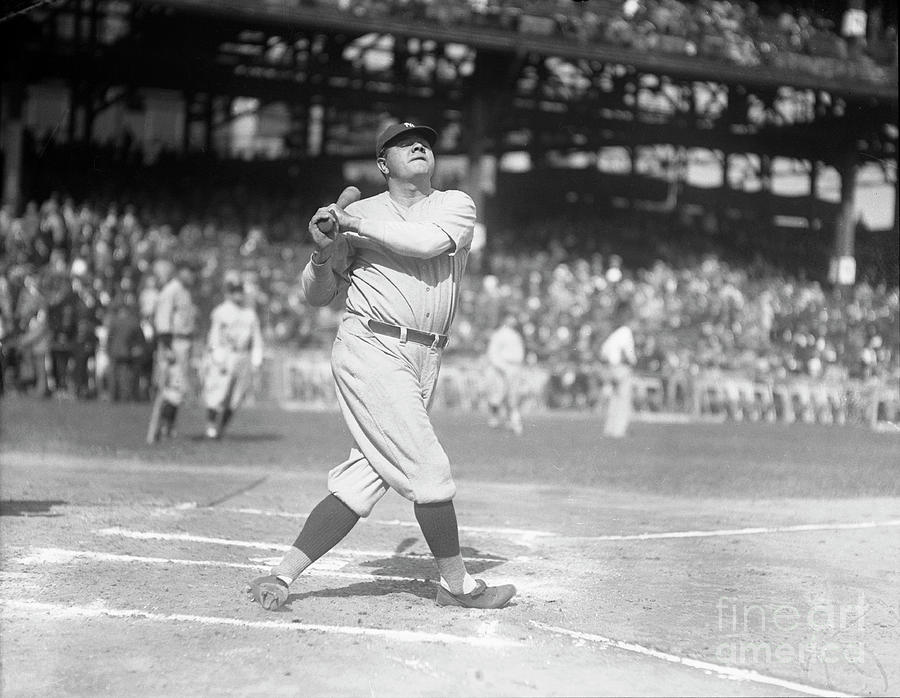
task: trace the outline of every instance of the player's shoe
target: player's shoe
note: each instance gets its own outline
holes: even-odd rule
[[[284,605],[288,598],[289,592],[289,588],[286,582],[273,575],[253,579],[244,589],[252,601],[260,604],[264,609],[272,611],[277,609]]]
[[[487,586],[483,580],[476,579],[476,588],[468,594],[453,594],[446,590],[443,586],[439,585],[435,601],[438,606],[454,606],[478,609],[498,609],[504,607],[513,597],[517,593],[514,585],[502,585],[494,587]]]
[[[205,437],[208,439],[217,439],[219,435],[218,431],[215,426],[211,425],[207,425],[205,432]]]

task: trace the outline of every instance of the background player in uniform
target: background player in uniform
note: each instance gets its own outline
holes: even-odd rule
[[[616,438],[624,437],[630,423],[632,408],[632,370],[637,361],[636,357],[634,337],[630,325],[632,314],[630,303],[621,300],[617,305],[613,317],[613,325],[614,329],[601,346],[600,357],[604,365],[607,382],[607,392],[609,396],[603,429],[604,435]]]
[[[154,443],[162,436],[173,436],[178,408],[183,401],[189,382],[190,358],[195,327],[196,309],[193,303],[190,290],[194,282],[194,270],[184,261],[176,266],[168,260],[159,260],[154,268],[161,285],[154,312],[154,330],[157,341],[156,390],[147,437],[148,443]]]
[[[332,365],[341,413],[355,441],[347,460],[329,471],[327,496],[312,510],[296,541],[270,575],[253,580],[247,589],[253,599],[269,610],[280,607],[288,598],[288,586],[302,571],[346,536],[361,517],[366,517],[390,487],[413,502],[415,515],[441,575],[435,603],[475,608],[500,608],[516,594],[513,585],[490,586],[469,576],[460,553],[458,528],[453,499],[456,492],[448,458],[437,438],[428,415],[449,330],[457,305],[461,281],[471,244],[476,214],[473,200],[460,190],[436,191],[431,185],[435,162],[432,148],[437,136],[431,128],[407,123],[390,125],[376,140],[376,164],[387,182],[387,191],[344,207],[334,204],[316,211],[308,228],[317,249],[302,273],[302,285],[309,303],[319,306],[329,303],[348,284],[345,312],[333,346]],[[335,230],[329,238],[319,226]]]
[[[521,369],[525,359],[525,348],[524,341],[517,328],[517,320],[513,314],[506,313],[499,327],[490,336],[486,354],[488,369],[488,391],[489,423],[491,427],[506,426],[519,436],[522,432],[522,424],[520,410],[520,393]]]
[[[203,399],[207,409],[206,438],[220,438],[234,413],[240,405],[252,383],[253,374],[261,367],[263,358],[263,343],[258,316],[252,308],[246,306],[243,283],[238,272],[230,272],[225,275],[225,299],[213,309],[203,364]]]

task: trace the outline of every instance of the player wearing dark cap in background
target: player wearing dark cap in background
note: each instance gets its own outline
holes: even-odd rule
[[[157,342],[155,375],[156,395],[153,405],[147,436],[148,443],[155,443],[162,436],[170,437],[174,435],[177,413],[189,385],[190,358],[195,328],[196,311],[190,291],[195,279],[194,270],[186,261],[180,261],[177,265],[167,260],[158,260],[154,269],[161,286],[153,316],[154,329]]]
[[[435,603],[473,608],[501,608],[516,594],[513,585],[491,587],[469,575],[462,559],[453,498],[456,492],[448,458],[436,436],[428,414],[450,328],[457,307],[460,285],[473,236],[476,212],[473,200],[462,191],[433,189],[435,131],[407,122],[385,128],[376,141],[376,164],[385,179],[388,191],[345,206],[331,205],[317,210],[308,228],[317,249],[302,273],[302,285],[310,304],[322,307],[348,286],[345,313],[333,347],[332,366],[341,411],[355,442],[347,460],[329,471],[327,496],[313,509],[295,542],[271,575],[252,580],[247,592],[266,609],[279,608],[288,599],[288,587],[301,572],[344,538],[360,518],[367,516],[390,487],[413,502],[415,515],[441,575]],[[336,224],[338,229],[329,237],[321,231]]]

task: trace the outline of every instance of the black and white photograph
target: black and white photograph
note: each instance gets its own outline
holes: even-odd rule
[[[1,0],[0,5],[0,693],[4,698],[245,697],[893,696],[900,693],[900,233],[898,225],[898,10],[889,0]]]

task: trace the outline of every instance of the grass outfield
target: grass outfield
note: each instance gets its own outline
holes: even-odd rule
[[[444,412],[433,415],[437,432],[452,461],[456,478],[506,482],[597,487],[670,496],[744,498],[802,497],[835,498],[900,495],[900,434],[875,432],[859,426],[790,425],[758,423],[690,424],[633,423],[629,436],[620,440],[602,438],[599,420],[593,415],[563,412],[528,416],[524,435],[518,438],[507,432],[490,429],[481,416]],[[2,450],[38,453],[69,453],[87,457],[115,457],[152,462],[182,460],[197,464],[267,465],[276,468],[323,471],[344,459],[351,442],[339,413],[287,412],[276,409],[247,408],[239,412],[230,431],[221,442],[212,443],[202,440],[202,411],[197,407],[185,407],[179,416],[179,437],[152,448],[143,443],[149,405],[24,399],[14,397],[0,402],[0,438]]]

